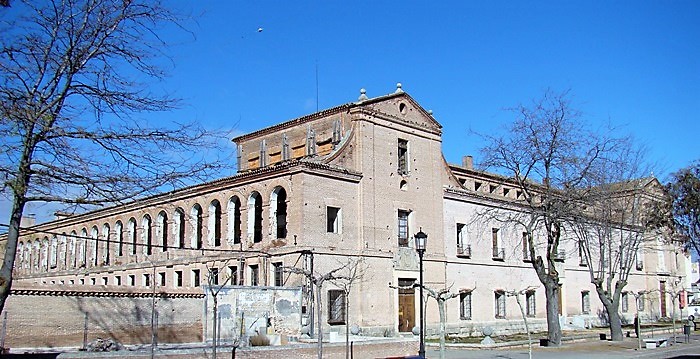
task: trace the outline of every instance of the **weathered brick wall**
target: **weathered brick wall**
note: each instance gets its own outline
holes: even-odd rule
[[[82,346],[86,316],[87,318],[87,338],[89,342],[97,337],[106,338],[113,338],[124,344],[151,343],[151,317],[152,299],[135,297],[98,297],[31,295],[14,295],[9,297],[5,310],[7,317],[6,347],[59,347],[63,346],[76,347]],[[162,343],[195,342],[202,342],[202,298],[157,298],[156,307],[158,315],[158,341]]]

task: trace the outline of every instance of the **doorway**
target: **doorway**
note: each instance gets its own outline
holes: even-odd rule
[[[415,279],[399,279],[398,313],[399,332],[411,332],[413,327],[415,327],[415,290],[413,286]],[[405,288],[411,288],[409,289],[403,289]]]

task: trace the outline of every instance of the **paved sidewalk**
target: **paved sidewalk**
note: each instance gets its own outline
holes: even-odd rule
[[[691,357],[700,358],[700,335],[691,335],[690,343],[682,343],[685,337],[678,335],[678,343],[665,348],[645,349],[637,350],[638,343],[636,338],[627,338],[622,342],[601,341],[592,339],[576,342],[568,342],[558,348],[533,346],[533,358],[579,358],[583,359],[600,358],[647,358],[654,359],[658,358]],[[495,358],[502,359],[528,359],[528,348],[524,347],[500,349],[471,349],[455,347],[447,347],[445,359]],[[430,346],[425,352],[428,359],[439,358],[438,348]]]

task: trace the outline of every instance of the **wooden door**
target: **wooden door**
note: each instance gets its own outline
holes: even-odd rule
[[[399,332],[411,332],[413,327],[415,326],[415,289],[399,289],[398,312]]]
[[[661,317],[667,317],[666,299],[666,295],[665,286],[666,285],[665,281],[660,281],[660,307]]]

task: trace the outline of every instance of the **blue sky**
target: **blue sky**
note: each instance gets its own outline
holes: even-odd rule
[[[489,1],[421,2],[257,1],[199,1],[194,4],[183,1],[180,6],[198,16],[196,25],[190,26],[196,38],[185,38],[173,50],[173,75],[165,85],[184,98],[187,105],[173,116],[192,118],[212,126],[234,127],[236,133],[244,133],[316,111],[316,71],[318,67],[318,104],[321,109],[356,100],[361,88],[366,88],[370,97],[391,93],[397,82],[423,106],[434,111],[435,117],[444,126],[443,149],[448,162],[459,162],[462,155],[477,155],[482,143],[469,129],[482,133],[494,132],[513,115],[503,109],[539,96],[548,87],[558,91],[571,89],[576,107],[584,112],[584,119],[596,127],[610,123],[648,145],[651,160],[661,162],[656,174],[661,178],[700,157],[695,140],[700,128],[700,1],[632,1],[628,2],[568,1],[507,2]]]
[[[213,128],[232,129],[232,134],[242,134],[316,111],[318,69],[318,107],[322,109],[357,100],[360,88],[366,88],[370,98],[393,92],[397,82],[426,109],[433,110],[437,120],[444,126],[443,151],[448,162],[459,163],[462,155],[477,155],[482,143],[469,130],[489,134],[513,118],[505,109],[542,95],[544,89],[571,90],[575,107],[584,112],[583,118],[595,127],[610,123],[649,146],[650,161],[661,163],[655,173],[660,179],[700,158],[700,148],[695,142],[700,127],[700,1],[506,1],[448,1],[436,3],[425,1],[192,1],[180,0],[167,2],[198,16],[187,26],[194,36],[179,36],[169,63],[171,76],[158,86],[184,99],[182,110],[148,116],[152,121],[195,120]]]

